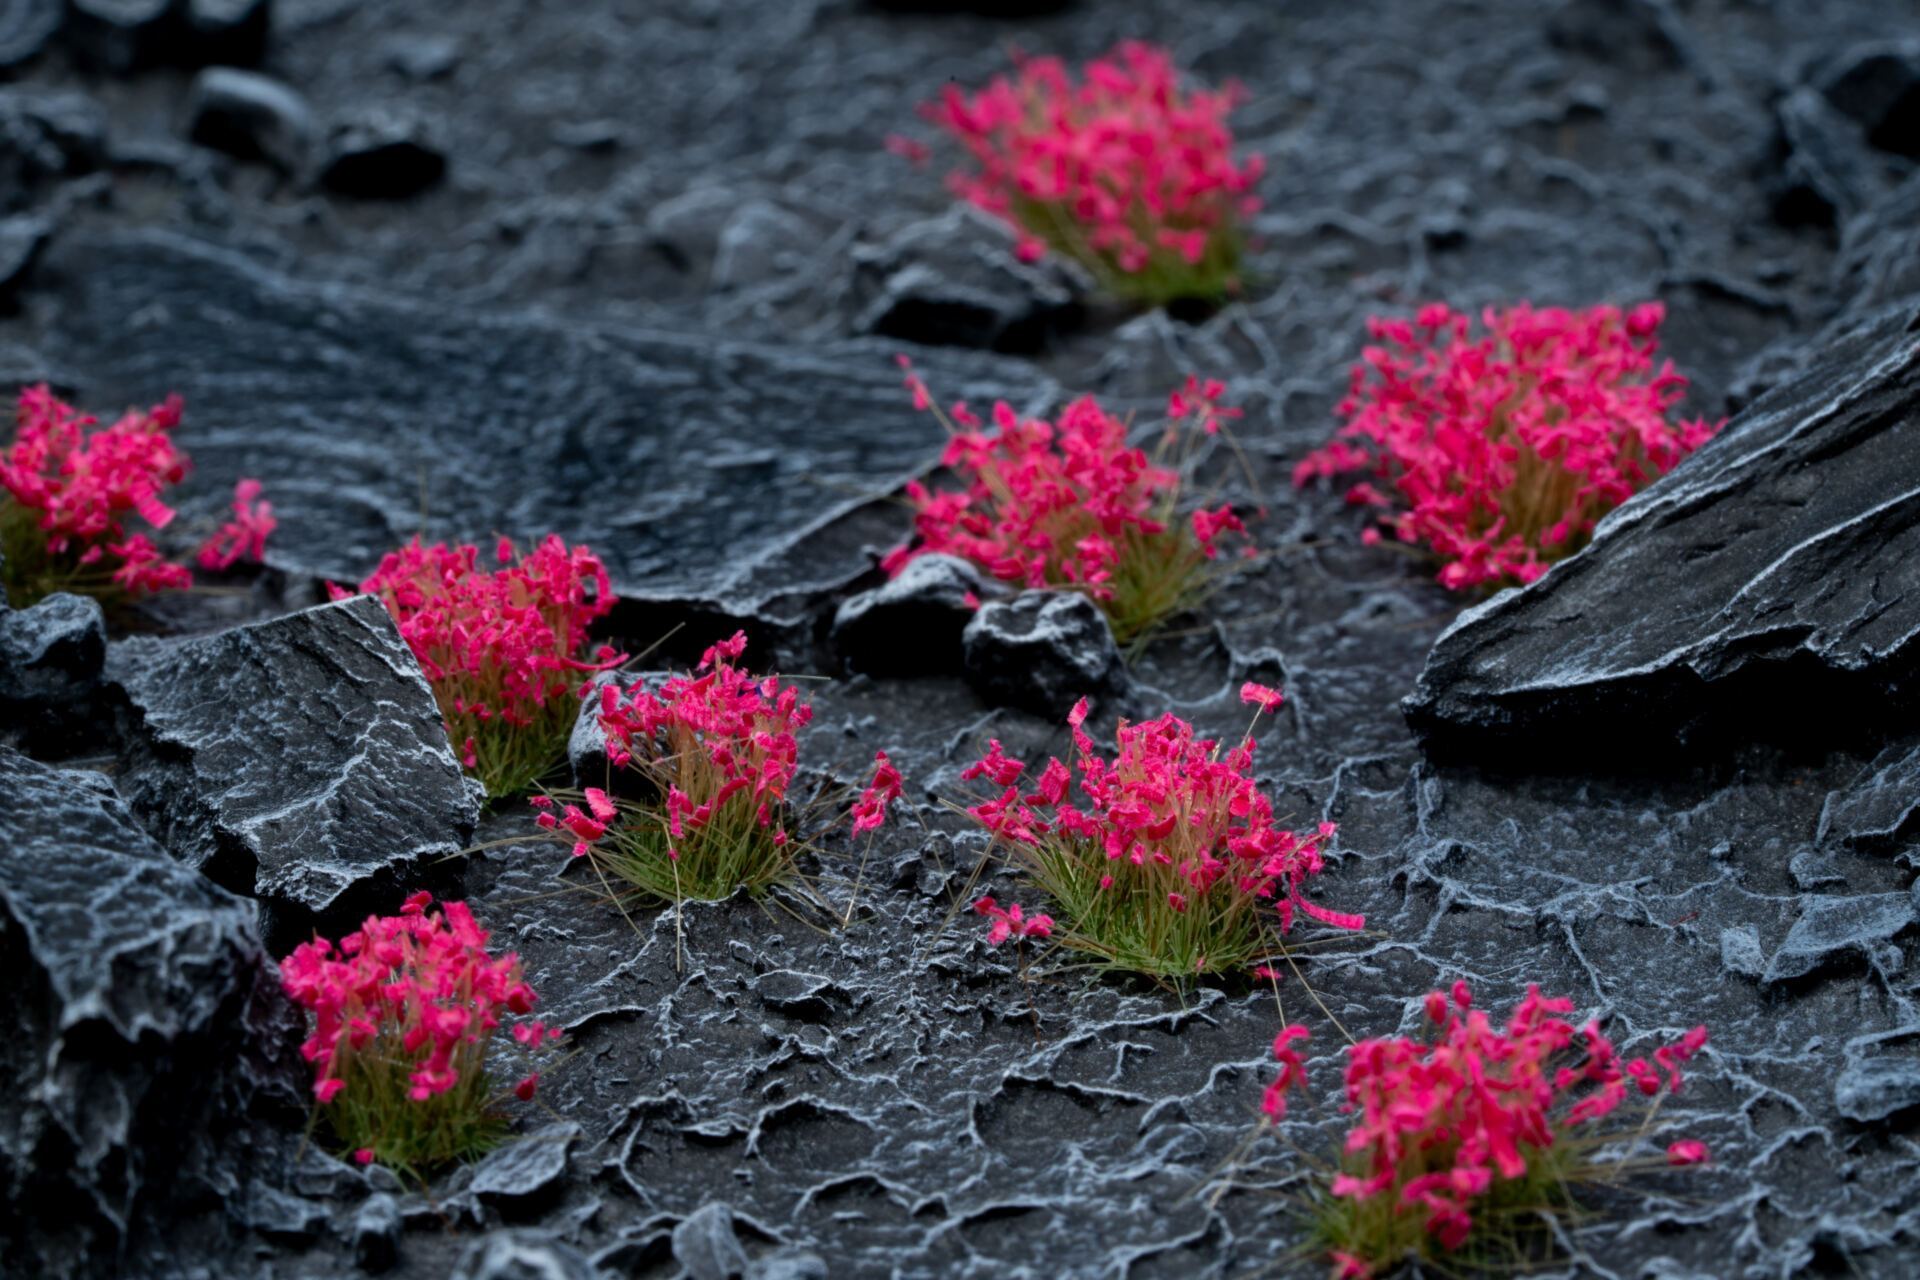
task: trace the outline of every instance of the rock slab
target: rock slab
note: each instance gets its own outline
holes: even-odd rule
[[[1614,753],[1746,731],[1800,729],[1831,735],[1896,714],[1914,699],[1920,658],[1920,316],[1908,302],[1834,336],[1803,375],[1761,397],[1695,456],[1602,522],[1590,546],[1526,589],[1507,592],[1463,613],[1436,641],[1404,713],[1429,744],[1465,741]]]
[[[123,784],[133,801],[182,859],[234,891],[258,896],[302,934],[308,918],[337,906],[392,908],[397,903],[367,898],[398,894],[406,872],[465,847],[477,817],[477,805],[448,744],[433,694],[387,612],[374,597],[362,596],[219,634],[170,643],[143,639],[120,643],[109,656],[107,678],[122,691],[131,762]]]

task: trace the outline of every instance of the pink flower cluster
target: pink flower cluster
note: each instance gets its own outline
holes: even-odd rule
[[[1010,939],[1034,938],[1043,940],[1050,937],[1054,922],[1049,915],[1038,912],[1029,917],[1019,904],[1011,903],[1002,908],[992,896],[983,896],[974,902],[973,911],[992,920],[987,939],[989,946],[997,946]]]
[[[302,1054],[315,1068],[314,1093],[321,1103],[331,1103],[346,1087],[355,1067],[407,1071],[411,1099],[419,1103],[453,1089],[463,1078],[483,1074],[488,1044],[504,1013],[528,1014],[537,1000],[514,954],[494,958],[485,950],[489,934],[478,926],[464,903],[453,902],[429,913],[430,895],[423,891],[409,897],[398,916],[367,918],[359,930],[334,943],[316,936],[282,961],[282,983],[288,995],[314,1016],[314,1032],[302,1046]],[[533,1023],[514,1027],[514,1036],[523,1046],[560,1038],[560,1030]]]
[[[1323,869],[1322,847],[1336,830],[1331,822],[1304,836],[1276,825],[1272,805],[1251,777],[1254,745],[1250,737],[1223,754],[1215,741],[1197,737],[1191,724],[1171,714],[1136,725],[1121,721],[1116,732],[1118,754],[1112,761],[1102,758],[1083,726],[1089,710],[1083,698],[1068,716],[1076,751],[1074,768],[1053,757],[1024,793],[1019,784],[1027,766],[1006,756],[999,740],[992,740],[988,754],[962,772],[964,781],[983,777],[1003,791],[967,811],[996,836],[1027,847],[1062,838],[1080,843],[1106,864],[1099,889],[1149,887],[1174,913],[1185,913],[1213,893],[1274,902],[1284,932],[1297,912],[1339,928],[1360,929],[1364,917],[1328,910],[1301,895],[1303,884]],[[1076,778],[1085,806],[1072,797]]]
[[[1238,88],[1184,90],[1167,51],[1131,40],[1086,65],[1077,81],[1057,57],[1018,58],[1014,77],[998,76],[975,94],[950,85],[921,114],[964,146],[976,168],[954,172],[949,181],[957,196],[1010,224],[1019,236],[1017,253],[1031,262],[1050,246],[1124,278],[1161,270],[1190,273],[1208,262],[1230,273],[1236,253],[1235,222],[1260,207],[1252,190],[1264,170],[1261,156],[1234,161],[1235,140],[1226,120],[1243,95]],[[892,143],[892,148],[917,157],[910,144]]]
[[[1688,383],[1668,362],[1654,365],[1664,306],[1654,301],[1627,310],[1605,305],[1579,311],[1521,305],[1482,313],[1483,335],[1473,336],[1470,318],[1441,304],[1427,305],[1414,320],[1370,318],[1371,344],[1352,370],[1350,392],[1336,410],[1345,421],[1333,442],[1297,464],[1295,484],[1355,470],[1370,474],[1347,491],[1349,503],[1387,509],[1380,524],[1405,544],[1424,544],[1447,563],[1438,577],[1449,588],[1538,579],[1552,561],[1580,549],[1603,516],[1706,442],[1724,423],[1669,420]]]
[[[271,503],[261,499],[262,486],[258,480],[242,479],[236,485],[232,506],[233,518],[222,525],[196,555],[201,567],[211,570],[224,570],[244,561],[259,562],[264,558],[266,538],[278,527]]]
[[[623,693],[611,686],[603,687],[599,722],[606,735],[608,755],[616,767],[636,766],[653,775],[663,794],[668,831],[675,842],[694,837],[734,808],[744,807],[760,828],[774,828],[774,841],[785,844],[786,832],[776,827],[777,813],[798,766],[797,732],[811,720],[812,711],[793,686],[782,686],[776,676],[756,678],[735,666],[748,643],[743,632],[706,649],[694,675],[669,677],[656,692],[639,683]]]
[[[583,546],[569,549],[557,535],[550,535],[516,564],[513,544],[501,538],[496,557],[502,567],[490,572],[479,567],[476,546],[413,543],[388,555],[358,589],[381,596],[434,688],[451,735],[469,769],[477,763],[474,735],[496,721],[509,726],[529,726],[556,699],[573,692],[584,673],[608,669],[625,659],[605,645],[583,659],[589,626],[617,602],[602,562]],[[336,600],[351,594],[335,586],[331,592]]]
[[[915,514],[915,540],[888,552],[881,566],[892,577],[921,555],[944,552],[977,563],[998,579],[1031,588],[1073,586],[1101,600],[1112,597],[1114,574],[1140,537],[1164,534],[1179,474],[1154,464],[1143,450],[1129,445],[1127,424],[1088,395],[1069,403],[1056,420],[1021,419],[1005,401],[992,406],[993,433],[961,402],[951,408],[954,430],[941,461],[967,481],[964,491],[933,492],[917,479],[906,487]],[[1213,557],[1221,536],[1245,529],[1230,507],[1193,513],[1192,531],[1205,556]],[[1200,395],[1178,402],[1176,418],[1193,414],[1215,431],[1219,420],[1236,412],[1218,407],[1219,384],[1209,383]],[[933,406],[926,387],[901,356],[917,409]]]
[[[157,530],[168,526],[176,512],[163,501],[164,490],[184,479],[190,464],[169,435],[182,419],[182,400],[176,395],[145,411],[131,410],[104,428],[94,416],[79,414],[42,384],[24,389],[17,400],[15,441],[0,454],[0,482],[13,505],[33,514],[49,563],[48,583],[83,586],[97,565],[101,580],[134,595],[191,586],[190,570],[166,560],[150,537],[125,527],[126,516],[136,514]],[[235,506],[239,524],[223,529],[201,554],[203,564],[211,552],[223,558],[222,568],[245,557],[258,558],[273,524],[269,506],[250,507],[259,494],[258,481],[241,481]]]
[[[875,757],[875,769],[871,780],[852,808],[852,833],[855,837],[877,829],[884,824],[888,807],[902,795],[903,779],[884,751],[878,751]]]
[[[1456,982],[1449,995],[1434,991],[1426,997],[1426,1011],[1436,1028],[1432,1043],[1399,1037],[1365,1040],[1349,1049],[1345,1109],[1360,1113],[1344,1144],[1351,1170],[1334,1178],[1332,1195],[1363,1200],[1386,1196],[1399,1212],[1425,1214],[1425,1231],[1444,1249],[1459,1249],[1473,1227],[1472,1204],[1499,1180],[1521,1179],[1529,1172],[1529,1162],[1577,1129],[1612,1114],[1634,1091],[1647,1096],[1681,1087],[1681,1066],[1707,1042],[1706,1028],[1694,1027],[1678,1043],[1656,1049],[1653,1064],[1640,1057],[1623,1061],[1594,1021],[1578,1031],[1560,1016],[1573,1011],[1571,999],[1543,997],[1533,985],[1501,1029],[1472,1006],[1467,984]],[[1285,1090],[1305,1085],[1304,1067],[1292,1043],[1307,1036],[1297,1025],[1274,1042],[1283,1074],[1268,1091],[1262,1106],[1271,1117],[1285,1115]],[[1704,1145],[1684,1140],[1669,1147],[1669,1162],[1686,1165],[1706,1159]],[[1577,1065],[1555,1065],[1577,1042],[1585,1054]]]

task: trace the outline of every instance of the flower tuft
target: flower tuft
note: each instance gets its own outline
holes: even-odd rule
[[[1437,303],[1422,309],[1414,321],[1374,317],[1368,321],[1372,344],[1352,370],[1350,392],[1336,409],[1344,422],[1334,441],[1297,464],[1294,483],[1358,471],[1371,477],[1347,490],[1348,503],[1382,510],[1377,526],[1408,545],[1424,545],[1443,562],[1438,579],[1450,589],[1531,582],[1586,543],[1599,519],[1695,451],[1725,424],[1698,420],[1674,422],[1671,414],[1689,384],[1668,362],[1654,363],[1664,307],[1656,301],[1624,312],[1612,305],[1577,311],[1521,305],[1483,311],[1478,337],[1468,316]]]
[[[1169,52],[1151,44],[1130,40],[1085,66],[1077,79],[1057,57],[1017,58],[1013,76],[997,76],[976,93],[951,85],[920,114],[963,146],[973,165],[950,174],[949,185],[956,196],[1008,224],[1017,235],[1016,254],[1024,262],[1056,250],[1082,263],[1110,293],[1152,306],[1183,298],[1220,299],[1239,290],[1240,220],[1260,208],[1254,189],[1265,168],[1258,154],[1238,162],[1228,118],[1243,96],[1236,84],[1217,91],[1183,87]],[[925,148],[889,138],[889,150],[923,164]]]
[[[233,518],[221,526],[198,551],[196,558],[200,567],[211,570],[225,570],[241,562],[260,563],[264,557],[266,540],[278,526],[271,503],[261,499],[262,485],[258,480],[244,478],[237,482],[232,506]]]

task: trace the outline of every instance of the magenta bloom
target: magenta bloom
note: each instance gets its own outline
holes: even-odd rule
[[[1297,464],[1294,482],[1358,471],[1369,477],[1348,489],[1349,503],[1382,509],[1378,526],[1406,544],[1423,545],[1444,562],[1438,578],[1450,589],[1535,580],[1555,561],[1583,547],[1599,519],[1703,445],[1724,423],[1671,420],[1688,382],[1667,363],[1654,362],[1664,306],[1652,301],[1624,313],[1612,305],[1577,311],[1521,305],[1482,313],[1483,335],[1473,336],[1470,318],[1438,303],[1422,309],[1415,320],[1372,318],[1368,325],[1373,342],[1352,370],[1350,392],[1336,410],[1344,422],[1334,441]]]
[[[197,560],[201,567],[213,570],[223,570],[243,561],[258,563],[264,558],[266,538],[278,527],[271,503],[259,499],[263,487],[257,479],[242,479],[236,485],[232,506],[233,518],[222,526],[198,551]]]

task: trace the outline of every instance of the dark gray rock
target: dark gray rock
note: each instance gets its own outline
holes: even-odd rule
[[[1920,160],[1920,41],[1877,43],[1853,48],[1836,58],[1818,79],[1820,91],[1841,111],[1864,127],[1870,145],[1911,159]]]
[[[1850,314],[1865,315],[1920,294],[1920,239],[1908,234],[1908,229],[1920,221],[1920,172],[1915,172],[1899,185],[1874,202],[1842,228],[1841,247],[1835,274],[1836,290],[1846,300]]]
[[[961,637],[979,602],[990,590],[972,563],[949,555],[929,554],[911,561],[894,580],[847,598],[836,612],[829,641],[849,670],[885,676],[960,672],[963,659]]]
[[[388,1192],[377,1192],[366,1199],[354,1212],[350,1232],[350,1240],[356,1265],[365,1271],[376,1274],[392,1268],[398,1260],[398,1246],[403,1224],[398,1201]]]
[[[498,1200],[516,1200],[535,1196],[551,1188],[567,1170],[569,1147],[581,1134],[580,1125],[570,1122],[558,1122],[527,1133],[514,1135],[475,1165],[468,1189],[472,1194]]]
[[[1779,132],[1776,142],[1778,171],[1774,197],[1775,216],[1788,226],[1809,225],[1831,227],[1859,212],[1877,192],[1877,167],[1865,146],[1857,123],[1843,114],[1815,89],[1801,88],[1788,93],[1775,107]]]
[[[1920,1058],[1914,1042],[1920,1035],[1920,1026],[1910,1026],[1849,1042],[1847,1063],[1834,1081],[1834,1096],[1838,1111],[1849,1119],[1863,1124],[1882,1121],[1920,1107]]]
[[[1602,522],[1591,545],[1525,590],[1509,591],[1464,612],[1436,641],[1404,713],[1429,742],[1552,743],[1565,750],[1645,753],[1670,729],[1676,742],[1735,732],[1837,734],[1894,718],[1915,696],[1920,630],[1920,347],[1909,327],[1914,312],[1901,307],[1834,336],[1806,374],[1762,397],[1689,461]]]
[[[1723,929],[1720,936],[1721,963],[1730,972],[1743,977],[1757,979],[1762,977],[1766,970],[1766,960],[1757,930],[1750,925]]]
[[[1665,18],[1660,0],[1564,0],[1546,18],[1546,33],[1549,43],[1564,51],[1643,72],[1663,70],[1681,65],[1684,56]]]
[[[569,737],[568,748],[569,767],[577,787],[596,786],[607,789],[612,779],[610,767],[606,754],[606,736],[600,726],[601,698],[598,689],[610,684],[624,689],[634,683],[634,678],[618,672],[597,672],[590,683],[595,692],[582,699],[581,708]]]
[[[265,160],[289,175],[303,174],[310,162],[318,129],[304,98],[288,86],[270,77],[225,67],[213,67],[199,73],[191,89],[188,109],[190,138],[196,142],[247,160]]]
[[[83,736],[97,740],[98,732],[94,699],[106,653],[105,623],[99,604],[90,598],[61,593],[49,596],[26,610],[11,610],[0,604],[0,714],[5,716],[8,735],[19,734],[19,745],[45,750]]]
[[[1845,787],[1829,793],[1821,814],[1818,839],[1869,850],[1906,849],[1906,857],[1912,858],[1910,837],[1914,834],[1916,817],[1920,817],[1920,742],[1890,746]]]
[[[228,1150],[237,1088],[253,1085],[260,1060],[248,1044],[269,1023],[262,1010],[277,1000],[255,923],[255,908],[165,855],[100,775],[51,769],[0,746],[0,951],[15,988],[1,1021],[0,1070],[10,1101],[0,1112],[0,1181],[11,1210],[0,1218],[0,1269],[10,1274],[77,1274],[107,1265],[143,1229],[166,1219],[172,1205],[206,1194],[209,1171],[233,1178],[234,1153]]]
[[[745,1273],[745,1280],[829,1280],[831,1273],[824,1259],[814,1253],[789,1249],[784,1249],[752,1260]]]
[[[181,65],[197,67],[210,65],[251,66],[260,62],[266,54],[273,21],[274,0],[184,0],[182,7],[182,35],[175,61]]]
[[[389,66],[408,79],[420,82],[432,81],[449,75],[460,63],[461,47],[458,39],[450,36],[421,33],[402,33],[389,37],[380,47]]]
[[[1026,591],[1009,600],[985,603],[967,624],[963,634],[965,673],[970,684],[991,704],[1015,707],[1052,719],[1062,718],[1083,695],[1093,701],[1115,692],[1125,684],[1125,669],[1103,611],[1084,594],[1065,591]]]
[[[832,1016],[833,1007],[829,997],[835,990],[833,983],[823,976],[789,969],[777,969],[756,977],[752,985],[756,994],[767,1008],[809,1021],[823,1021]]]
[[[35,188],[49,181],[89,173],[105,161],[105,117],[96,101],[83,93],[0,89],[0,213],[26,208]]]
[[[68,0],[68,18],[63,34],[77,57],[94,67],[121,74],[162,63],[177,46],[178,22],[177,0]]]
[[[63,19],[64,0],[0,0],[0,69],[16,68],[40,55],[58,31]]]
[[[1910,892],[1804,898],[1801,914],[1769,962],[1762,981],[1773,983],[1801,978],[1841,959],[1872,954],[1874,946],[1895,937],[1916,921],[1916,905]]]
[[[690,1280],[742,1280],[748,1264],[747,1255],[736,1234],[733,1211],[726,1203],[709,1201],[673,1228],[672,1247],[674,1259],[684,1267]]]
[[[445,154],[431,138],[425,122],[415,116],[391,110],[368,111],[336,125],[329,134],[319,179],[323,186],[339,194],[364,199],[404,199],[417,195],[440,183],[448,167]]]
[[[317,912],[392,909],[424,864],[464,847],[478,815],[474,796],[452,756],[431,690],[385,609],[372,597],[362,596],[204,638],[170,642],[132,639],[113,648],[107,671],[126,699],[125,730],[133,754],[122,785],[179,857],[229,888],[258,897],[275,909],[274,928],[298,939]]]
[[[965,206],[936,218],[908,225],[883,244],[857,246],[853,256],[855,289],[860,298],[856,330],[926,345],[955,345],[1010,352],[1035,352],[1083,319],[1082,297],[1088,285],[1082,274],[1054,253],[1031,265],[1016,259],[1011,232]]]
[[[512,1228],[492,1231],[469,1245],[450,1280],[598,1280],[599,1272],[583,1254],[551,1233],[534,1229]]]
[[[555,143],[561,146],[588,153],[609,153],[618,149],[626,139],[626,130],[619,121],[610,119],[589,120],[564,122],[555,126],[550,135]]]
[[[807,256],[818,251],[818,237],[803,218],[769,201],[751,198],[731,208],[717,233],[711,283],[718,289],[739,289],[763,283],[780,276],[793,274]]]
[[[44,264],[68,283],[45,347],[87,371],[98,401],[137,400],[155,385],[179,388],[190,406],[195,489],[210,496],[207,518],[242,475],[264,480],[281,523],[266,551],[271,567],[341,582],[358,581],[417,529],[423,489],[439,536],[487,543],[500,532],[526,543],[556,529],[601,556],[623,598],[711,600],[724,617],[744,616],[780,597],[831,590],[871,570],[870,545],[906,533],[907,519],[888,507],[861,525],[870,494],[889,493],[937,459],[941,441],[906,400],[889,348],[860,344],[799,350],[734,342],[722,336],[491,317],[286,280],[243,259],[159,235],[90,242],[70,234],[57,239]],[[928,353],[918,366],[949,395],[1039,407],[1045,380],[1000,361],[964,353]],[[127,341],[126,317],[156,316]],[[693,652],[734,627],[717,620]],[[162,322],[148,305],[155,296],[174,301]]]
[[[52,224],[45,218],[30,214],[17,214],[0,218],[0,304],[8,303],[25,283],[52,233]]]

